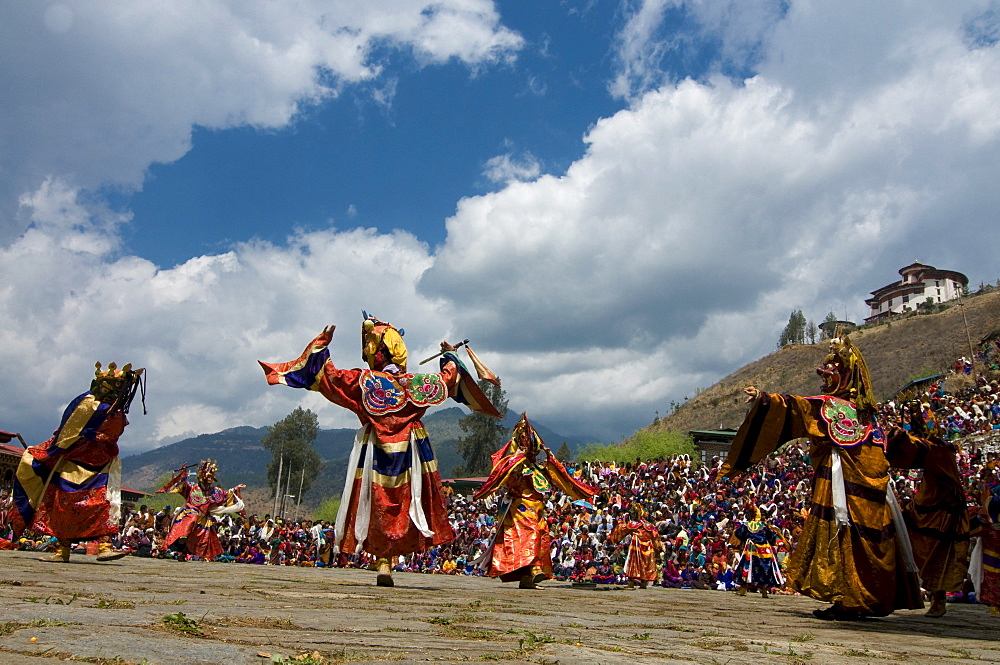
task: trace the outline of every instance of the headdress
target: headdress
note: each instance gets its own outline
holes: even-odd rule
[[[210,459],[205,459],[199,465],[197,475],[199,483],[211,483],[216,480],[217,464]]]
[[[817,373],[824,379],[823,392],[853,402],[860,413],[874,411],[875,401],[868,369],[860,350],[853,344],[848,336],[841,337],[839,328],[836,336],[830,342],[829,353]]]
[[[526,413],[522,413],[521,418],[514,428],[511,439],[512,445],[534,455],[538,453],[541,447],[542,442],[533,428],[526,418]]]
[[[145,384],[140,380],[145,368],[133,370],[130,363],[119,369],[114,361],[109,363],[106,370],[102,370],[102,363],[98,361],[95,365],[95,377],[92,381],[90,391],[100,401],[111,404],[113,409],[127,413],[134,398],[137,390],[141,390],[143,404],[145,413],[144,397],[145,393]]]
[[[403,329],[399,329],[363,311],[364,320],[362,326],[362,358],[372,370],[381,371],[394,366],[401,372],[406,373],[407,355],[407,350],[402,338],[405,333]]]

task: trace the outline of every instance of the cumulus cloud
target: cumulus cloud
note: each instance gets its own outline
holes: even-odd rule
[[[68,1],[51,3],[2,3],[0,16],[0,87],[5,93],[0,110],[0,240],[9,240],[23,230],[25,218],[15,219],[18,198],[52,176],[87,190],[110,186],[138,189],[150,164],[174,162],[190,149],[193,126],[219,129],[245,125],[264,129],[287,126],[301,109],[338,94],[345,85],[370,84],[377,103],[389,104],[394,90],[394,80],[379,81],[384,65],[376,54],[388,48],[411,53],[424,66],[455,59],[472,67],[512,61],[524,40],[502,25],[491,0],[370,0],[363,3],[331,3],[319,0],[271,3],[178,0],[168,3],[124,4],[111,0]]]
[[[221,255],[195,257],[169,270],[122,252],[117,231],[129,216],[108,210],[89,192],[103,183],[138,184],[147,165],[184,154],[192,124],[276,126],[293,121],[297,108],[335,93],[341,84],[385,76],[368,50],[373,41],[398,39],[422,61],[504,62],[520,45],[518,37],[498,24],[491,4],[455,1],[421,14],[424,3],[368,4],[349,22],[306,3],[235,10],[223,3],[200,4],[196,19],[179,10],[163,31],[153,30],[146,5],[112,33],[109,3],[65,4],[69,12],[8,3],[3,11],[47,36],[48,50],[4,27],[0,31],[41,61],[81,53],[75,71],[51,73],[42,65],[0,69],[0,80],[28,96],[23,109],[6,110],[2,141],[24,147],[28,165],[13,178],[20,214],[17,233],[0,248],[0,365],[19,369],[6,380],[26,387],[0,403],[0,422],[50,426],[95,359],[131,361],[150,367],[149,418],[134,413],[128,446],[138,447],[236,424],[268,425],[300,403],[319,410],[324,426],[352,424],[344,411],[297,391],[266,387],[253,359],[289,360],[328,322],[342,325],[332,347],[335,363],[356,367],[360,308],[406,327],[412,355],[423,357],[443,337],[470,337],[488,365],[502,375],[514,409],[526,409],[558,430],[617,438],[650,421],[655,410],[770,350],[792,308],[818,319],[832,310],[863,317],[863,298],[915,258],[992,282],[998,275],[999,236],[990,217],[1000,204],[994,180],[1000,169],[1000,47],[979,35],[993,35],[992,5],[924,5],[791,3],[777,16],[769,3],[745,20],[756,29],[725,56],[756,62],[756,75],[736,81],[719,71],[700,80],[674,81],[648,58],[649,76],[627,73],[630,107],[596,122],[584,138],[585,153],[563,173],[543,174],[507,154],[494,163],[503,189],[459,201],[444,243],[433,251],[408,233],[346,228],[294,233],[280,246],[247,240]],[[636,49],[622,64],[641,61],[643,35],[662,35],[667,9],[681,7],[705,34],[732,41],[733,19],[702,3],[647,3],[634,26]],[[64,84],[68,102],[62,107],[52,97]]]
[[[677,70],[690,68],[692,61],[704,60],[706,47],[716,52],[706,65],[709,74],[717,72],[744,72],[756,65],[764,53],[768,38],[783,17],[789,4],[783,0],[636,0],[623,2],[623,24],[615,36],[614,56],[617,63],[617,72],[609,83],[609,92],[616,97],[635,100],[642,94],[679,78]]]
[[[162,270],[140,257],[117,256],[114,243],[80,243],[64,230],[78,226],[85,212],[79,201],[68,199],[60,211],[29,209],[34,228],[0,251],[0,309],[6,313],[0,327],[4,341],[0,358],[11,380],[32,389],[9,390],[0,408],[0,420],[39,439],[42,427],[57,424],[60,407],[76,393],[85,391],[95,360],[147,367],[149,416],[143,417],[135,404],[127,446],[140,449],[161,441],[243,424],[268,425],[303,400],[320,414],[324,426],[352,426],[356,422],[345,411],[296,391],[267,388],[256,359],[282,361],[295,358],[312,336],[331,323],[341,326],[331,350],[341,366],[357,366],[361,308],[390,320],[404,321],[414,353],[429,351],[443,334],[436,305],[414,292],[414,284],[430,262],[426,246],[407,233],[381,234],[369,229],[331,230],[295,235],[280,247],[258,242],[244,243],[221,255],[196,257],[174,268]],[[93,239],[101,236],[98,230],[80,232]]]
[[[775,33],[757,76],[740,82],[717,75],[703,82],[687,80],[643,94],[630,108],[598,122],[586,137],[587,153],[563,175],[545,175],[530,183],[513,183],[500,192],[462,200],[448,224],[448,241],[420,282],[423,292],[454,300],[458,325],[500,351],[508,367],[544,363],[555,379],[517,384],[523,399],[555,411],[589,413],[594,390],[616,407],[607,411],[640,413],[693,381],[708,384],[737,365],[769,351],[790,309],[803,308],[817,318],[848,303],[853,319],[868,315],[862,303],[867,292],[893,280],[897,268],[917,258],[991,281],[998,275],[998,238],[988,214],[1000,201],[989,180],[999,167],[1000,53],[996,47],[969,49],[963,41],[963,11],[925,9],[896,31],[898,8],[851,9],[794,4]],[[464,283],[473,297],[455,296],[448,285]]]

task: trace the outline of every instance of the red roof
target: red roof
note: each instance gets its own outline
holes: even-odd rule
[[[0,443],[0,453],[4,453],[14,455],[20,457],[25,450],[19,446],[12,445],[4,443]]]

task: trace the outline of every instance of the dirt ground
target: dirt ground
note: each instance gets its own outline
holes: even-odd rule
[[[810,614],[824,605],[804,597],[776,596],[766,599],[714,591],[609,588],[577,589],[566,583],[546,582],[544,590],[520,590],[491,579],[396,573],[396,588],[375,587],[374,573],[362,570],[294,568],[127,558],[103,564],[89,556],[75,555],[69,564],[41,563],[30,553],[0,551],[0,663],[45,664],[55,660],[156,665],[372,662],[657,663],[931,663],[1000,662],[1000,620],[990,617],[985,606],[951,605],[944,619],[926,619],[920,611],[904,611],[887,618],[854,623],[823,622]]]

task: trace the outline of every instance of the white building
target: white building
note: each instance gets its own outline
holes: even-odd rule
[[[870,316],[864,320],[868,323],[881,320],[895,314],[916,310],[918,305],[929,300],[934,303],[944,302],[960,297],[969,280],[964,274],[954,271],[937,269],[929,265],[915,262],[899,270],[902,279],[873,291],[872,297],[864,301],[871,307]]]

